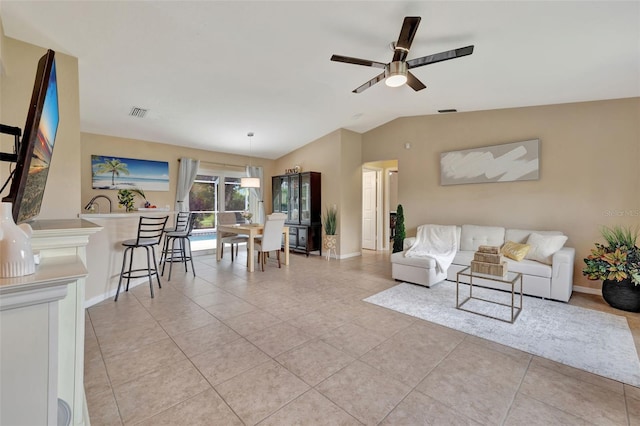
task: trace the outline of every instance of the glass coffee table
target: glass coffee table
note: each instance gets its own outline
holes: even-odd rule
[[[514,323],[522,310],[522,302],[523,298],[522,287],[522,274],[517,272],[509,272],[504,276],[496,276],[487,274],[472,272],[470,266],[457,273],[456,280],[456,308],[465,311],[506,322],[509,323]],[[510,288],[511,296],[511,300],[509,304],[474,296],[474,287],[482,287],[483,291],[488,290],[502,292],[501,290],[474,284],[474,280],[479,278],[505,284],[507,289]],[[471,300],[477,300],[496,305],[505,306],[510,308],[510,320],[469,309],[463,306]],[[469,296],[460,301],[460,284],[469,285]],[[515,304],[517,294],[515,289],[519,286],[519,305]],[[469,277],[469,283],[461,282],[459,277]]]

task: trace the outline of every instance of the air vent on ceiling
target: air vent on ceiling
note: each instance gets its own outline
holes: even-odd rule
[[[130,116],[140,118],[144,118],[146,115],[148,111],[148,110],[143,108],[137,107],[132,107],[130,112],[129,115]]]
[[[442,109],[437,111],[440,113],[452,113],[457,112],[457,109]]]

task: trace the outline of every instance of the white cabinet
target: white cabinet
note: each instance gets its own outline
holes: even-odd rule
[[[59,340],[59,301],[67,295],[68,287],[85,276],[87,272],[81,260],[76,257],[62,257],[44,261],[37,269],[35,274],[18,278],[0,279],[0,424],[13,425],[57,425]]]
[[[84,288],[86,281],[86,247],[90,235],[103,229],[93,223],[80,219],[37,221],[32,224],[33,229],[32,246],[35,253],[40,253],[41,262],[34,275],[0,280],[0,424],[15,425],[57,425],[57,399],[63,399],[71,407],[71,425],[89,424],[83,385],[84,358]]]

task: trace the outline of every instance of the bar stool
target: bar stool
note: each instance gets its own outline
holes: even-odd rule
[[[158,283],[159,288],[161,288],[155,252],[155,246],[160,244],[164,229],[168,220],[168,216],[158,217],[148,217],[140,216],[137,234],[135,239],[126,240],[121,243],[125,248],[123,255],[123,262],[118,286],[114,301],[117,301],[122,283],[123,279],[126,279],[126,286],[125,291],[128,291],[131,278],[135,278],[148,277],[149,281],[151,296],[153,299],[154,293],[152,281],[152,276],[155,275]],[[132,269],[133,265],[133,253],[136,248],[145,248],[147,257],[147,268]],[[129,265],[127,271],[125,268],[127,257],[129,253]],[[153,269],[151,266],[151,257],[153,257]]]
[[[170,263],[168,279],[170,282],[173,263],[176,262],[184,263],[185,268],[185,272],[189,272],[187,262],[191,261],[192,270],[194,277],[196,276],[191,249],[190,238],[195,222],[194,217],[196,213],[184,212],[179,212],[176,219],[176,225],[174,230],[165,233],[165,240],[161,258],[162,270],[161,275],[164,275],[165,266],[168,261]],[[176,242],[178,242],[178,248],[175,247]]]

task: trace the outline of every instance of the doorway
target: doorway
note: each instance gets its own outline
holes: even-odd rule
[[[391,246],[390,242],[392,235],[392,213],[395,213],[398,198],[397,183],[398,168],[396,160],[373,162],[363,164],[362,175],[362,250],[389,250]]]

